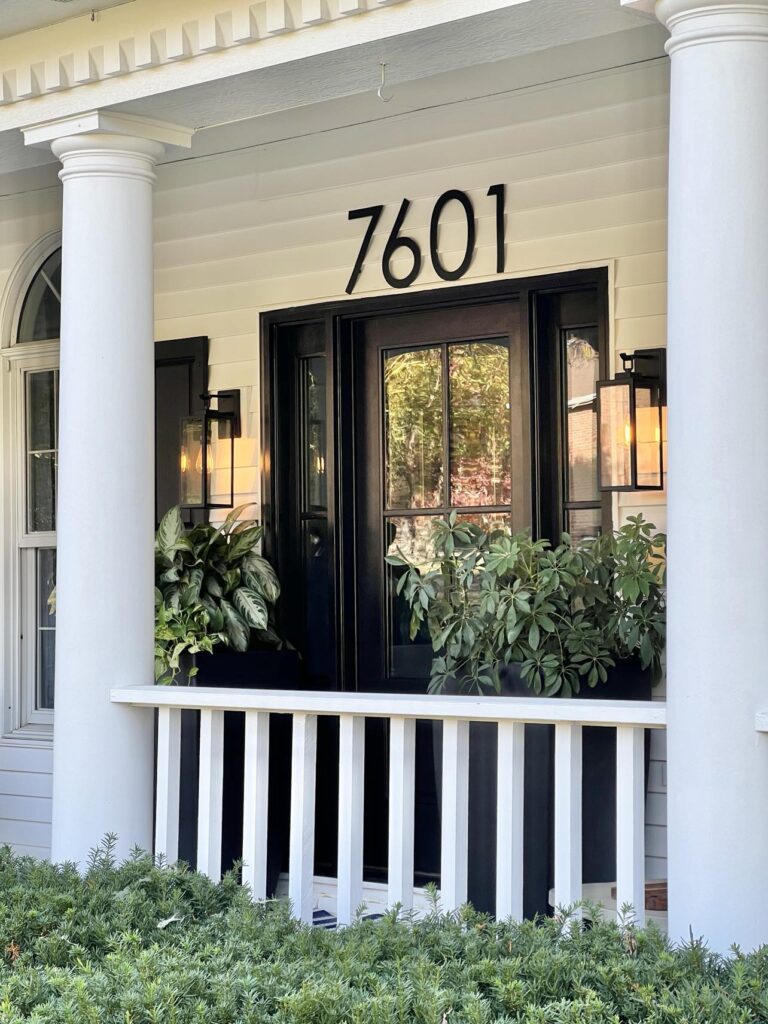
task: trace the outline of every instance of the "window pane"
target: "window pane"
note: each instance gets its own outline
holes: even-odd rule
[[[573,509],[567,512],[568,531],[573,541],[577,542],[587,538],[591,538],[600,535],[602,524],[602,511],[599,507],[594,509]]]
[[[566,331],[565,343],[568,457],[568,501],[589,501],[598,498],[597,461],[597,431],[596,386],[599,376],[599,361],[597,327]]]
[[[26,428],[27,472],[27,528],[29,532],[55,531],[55,513],[57,458],[58,370],[43,370],[28,373],[26,377],[26,402],[25,406]]]
[[[57,373],[53,370],[45,370],[27,374],[27,434],[29,451],[50,451],[56,448],[56,431]]]
[[[326,464],[327,451],[326,438],[326,361],[324,356],[315,356],[301,360],[301,383],[303,395],[304,441],[304,511],[327,510],[327,487]]]
[[[439,346],[406,352],[386,354],[384,366],[386,456],[386,502],[389,509],[433,508],[442,506],[443,468],[444,464],[443,439],[442,360]]]
[[[17,340],[21,342],[44,340],[54,340],[60,337],[61,295],[61,250],[59,249],[47,259],[33,280],[25,298],[19,325]]]
[[[506,344],[491,342],[452,345],[449,349],[451,505],[457,507],[507,504],[511,501],[509,356]]]
[[[51,531],[55,530],[56,475],[57,465],[56,452],[33,453],[28,456],[28,528],[29,532]]]
[[[56,621],[55,606],[53,602],[56,571],[56,549],[39,549],[37,553],[37,611],[38,619],[36,628],[37,636],[36,703],[37,709],[52,709],[54,705],[55,626]]]
[[[410,608],[402,594],[397,595],[397,583],[406,570],[401,567],[387,566],[387,587],[388,591],[387,612],[388,675],[392,678],[406,678],[429,679],[433,655],[428,629],[423,625],[415,639],[410,640]],[[432,554],[432,536],[437,519],[433,516],[417,516],[413,517],[393,517],[385,520],[385,542],[387,554],[400,554],[421,564],[426,563]]]

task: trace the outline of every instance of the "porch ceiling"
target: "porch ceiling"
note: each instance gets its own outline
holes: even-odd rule
[[[663,55],[664,30],[609,0],[529,0],[489,12],[413,31],[402,31],[389,36],[291,61],[112,104],[106,108],[192,126],[199,130],[187,158],[247,145],[256,145],[353,123],[395,117],[415,110],[447,104],[464,98],[514,90]],[[18,130],[0,132],[0,175],[55,162],[48,150],[25,148]],[[387,62],[388,88],[395,98],[385,106],[376,97],[380,61]],[[57,94],[72,96],[72,112],[94,106],[90,89]],[[166,159],[180,160],[183,154],[171,152]],[[178,80],[168,75],[168,84]]]

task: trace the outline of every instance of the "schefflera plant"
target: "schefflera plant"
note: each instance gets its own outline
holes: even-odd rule
[[[593,688],[607,681],[609,669],[622,660],[637,657],[643,669],[651,668],[654,684],[661,678],[665,630],[666,602],[664,585],[666,538],[641,516],[631,517],[618,530],[576,543],[565,533],[556,548],[547,540],[533,540],[530,534],[498,530],[488,532],[452,513],[448,520],[437,520],[433,537],[433,557],[423,565],[411,562],[400,552],[386,558],[401,573],[397,586],[411,608],[410,639],[427,628],[434,651],[429,692],[501,692],[501,667],[516,665],[523,681],[537,694],[569,697],[579,693],[583,683]]]
[[[156,611],[155,638],[155,677],[157,682],[170,683],[179,675],[181,658],[186,654],[210,653],[218,643],[242,652],[248,650],[253,633],[259,641],[278,645],[280,641],[271,624],[271,611],[280,594],[278,578],[272,566],[259,552],[264,528],[254,520],[242,517],[249,505],[241,505],[231,511],[221,525],[206,523],[185,527],[179,507],[173,507],[164,516],[158,528],[155,541]],[[188,678],[197,673],[194,667],[187,672]]]

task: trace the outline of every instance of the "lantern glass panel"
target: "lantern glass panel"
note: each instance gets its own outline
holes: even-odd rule
[[[232,503],[233,487],[233,468],[234,460],[232,418],[227,415],[219,416],[215,413],[210,413],[207,421],[208,431],[206,460],[208,472],[208,502],[211,507],[230,507]]]
[[[658,388],[654,383],[637,383],[635,389],[637,464],[637,487],[642,488],[658,488],[663,485],[662,444],[662,416]]]
[[[602,488],[629,488],[633,485],[632,476],[632,429],[631,406],[631,385],[629,381],[621,380],[600,384],[600,483]]]
[[[180,504],[185,507],[204,507],[205,501],[203,470],[203,417],[189,417],[182,419],[181,427],[180,474]]]

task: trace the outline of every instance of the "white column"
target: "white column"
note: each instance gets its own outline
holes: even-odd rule
[[[130,135],[114,131],[121,119],[111,116],[109,132],[97,113],[66,124],[39,126],[25,133],[28,145],[49,142],[62,164],[63,224],[57,583],[57,623],[52,858],[81,862],[107,832],[118,834],[118,854],[125,855],[136,844],[151,851],[153,798],[153,715],[109,703],[110,687],[149,683],[153,678],[154,411],[152,195],[155,162],[164,150],[157,124],[125,118]],[[173,130],[170,141],[183,143],[183,133]]]
[[[656,14],[672,33],[667,47],[672,64],[669,202],[669,563],[668,684],[669,888],[671,937],[702,935],[721,952],[736,941],[748,949],[768,940],[768,744],[754,729],[755,711],[768,706],[768,550],[764,541],[768,491],[768,194],[766,179],[768,164],[768,0],[658,0]]]

